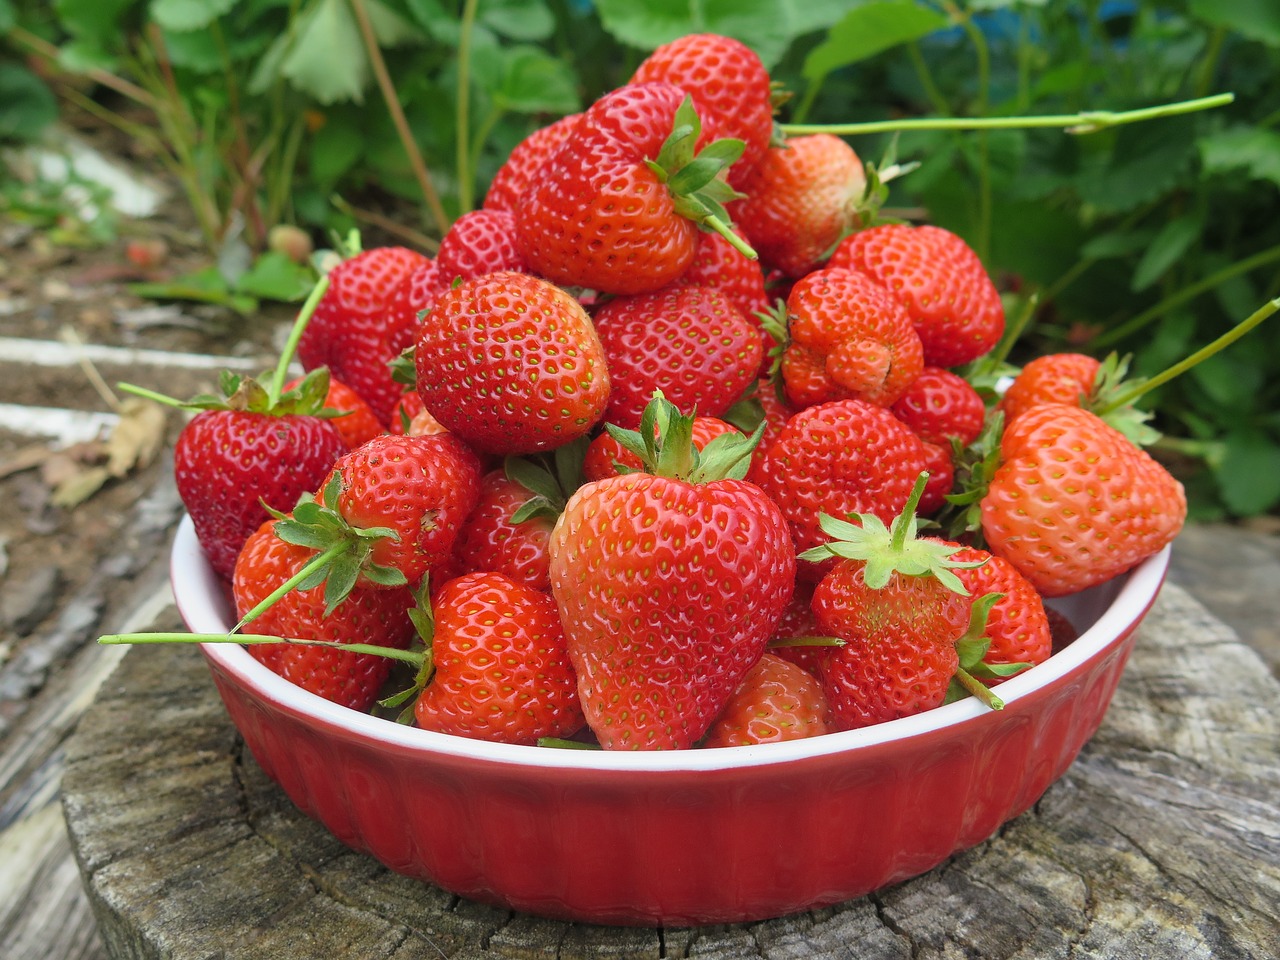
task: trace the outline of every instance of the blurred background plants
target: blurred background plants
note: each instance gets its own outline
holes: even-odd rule
[[[991,117],[1125,110],[1231,90],[1237,100],[1225,108],[1080,135],[1049,129],[906,132],[896,138],[897,156],[921,166],[892,185],[890,204],[898,214],[951,228],[974,245],[1008,294],[1010,316],[1034,308],[1036,320],[1012,359],[1049,349],[1135,353],[1138,374],[1151,374],[1213,339],[1280,291],[1280,4],[1249,0],[740,0],[164,0],[0,0],[0,142],[34,139],[62,110],[91,115],[121,131],[179,184],[212,258],[258,277],[261,296],[292,290],[298,278],[250,266],[276,223],[296,223],[317,237],[359,225],[429,252],[454,217],[474,206],[508,150],[533,128],[581,107],[627,78],[649,49],[685,33],[714,30],[751,44],[794,96],[779,119],[823,123],[923,116]],[[1275,513],[1280,496],[1280,351],[1266,329],[1158,391],[1163,451],[1187,482],[1199,518]],[[876,160],[891,146],[888,134],[851,138],[863,159]],[[27,201],[49,202],[27,184]]]

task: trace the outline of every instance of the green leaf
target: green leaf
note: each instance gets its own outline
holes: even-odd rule
[[[347,0],[319,0],[318,4],[300,18],[296,39],[281,66],[281,73],[297,90],[310,95],[324,105],[346,100],[361,103],[369,71],[368,61],[360,39],[360,32]]]
[[[1196,215],[1188,214],[1171,220],[1160,230],[1146,250],[1135,269],[1130,288],[1136,293],[1146,289],[1159,280],[1187,251],[1199,239],[1204,227],[1203,219]]]
[[[523,487],[532,494],[552,503],[564,500],[564,494],[557,479],[548,470],[531,460],[521,457],[509,456],[504,459],[504,472],[507,478]]]
[[[624,44],[647,51],[691,33],[716,33],[734,38],[753,48],[767,68],[776,64],[797,36],[832,25],[848,10],[848,0],[596,0],[595,6],[605,30]]]
[[[310,270],[296,263],[283,254],[275,251],[268,251],[260,256],[253,264],[249,271],[239,277],[235,287],[237,293],[262,299],[286,302],[294,302],[304,300],[316,281]]]
[[[331,187],[358,162],[364,153],[364,137],[350,110],[337,110],[330,113],[324,126],[313,135],[307,152],[310,174],[316,183],[324,187]]]
[[[479,19],[496,33],[509,39],[524,42],[546,40],[553,35],[555,28],[555,19],[550,9],[542,3],[532,3],[527,0],[480,0],[478,12]]]
[[[102,50],[118,48],[124,32],[121,22],[125,14],[134,4],[134,0],[55,0],[54,6],[60,26],[73,36]]]
[[[376,40],[380,47],[392,47],[420,41],[423,37],[422,32],[409,20],[380,0],[363,0],[364,5]]]
[[[1224,503],[1234,513],[1244,516],[1266,513],[1280,501],[1280,449],[1275,440],[1257,430],[1243,429],[1227,435],[1223,459],[1215,474]]]
[[[15,23],[16,17],[12,4],[9,0],[0,0],[0,31],[7,31],[11,29]]]
[[[40,79],[23,67],[9,63],[0,63],[0,141],[8,139],[32,140],[49,124],[57,118],[57,103],[52,93]]]
[[[1127,257],[1145,249],[1150,245],[1153,235],[1149,230],[1133,230],[1131,231],[1113,231],[1093,237],[1080,248],[1080,256],[1084,259],[1107,259]]]
[[[841,21],[831,28],[825,40],[811,51],[804,61],[803,74],[810,83],[817,84],[833,71],[868,58],[900,44],[919,39],[935,31],[949,26],[950,21],[946,16],[910,0],[880,0],[851,9]]]
[[[1205,173],[1232,173],[1242,170],[1250,179],[1270,181],[1280,187],[1280,132],[1260,127],[1235,126],[1199,139],[1197,143]]]
[[[228,288],[227,283],[217,267],[208,267],[165,282],[131,284],[128,288],[134,295],[150,299],[183,300],[210,303],[230,308],[246,316],[257,309],[257,302],[251,297],[234,293]]]
[[[1280,6],[1272,0],[1190,0],[1188,8],[1191,15],[1207,23],[1238,33],[1244,37],[1262,42],[1273,47],[1280,47]]]
[[[1076,184],[1081,199],[1103,212],[1117,213],[1132,210],[1159,197],[1176,186],[1180,177],[1189,165],[1195,151],[1194,120],[1186,117],[1176,117],[1124,126],[1114,131],[1080,138],[1076,142],[1087,155]],[[1094,141],[1098,144],[1086,145],[1086,141]]]
[[[504,74],[495,98],[502,108],[520,113],[547,113],[563,115],[579,111],[582,105],[576,76],[567,64],[534,47],[518,47],[506,52]]]
[[[180,33],[204,29],[235,6],[238,0],[151,0],[150,13],[153,20],[165,29]]]

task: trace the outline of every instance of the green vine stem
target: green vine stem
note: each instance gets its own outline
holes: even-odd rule
[[[1139,330],[1174,308],[1235,277],[1276,261],[1280,261],[1280,245],[1276,245],[1230,265],[1195,283],[1189,285],[1125,322],[1108,330],[1092,340],[1090,346],[1095,349],[1108,346]]]
[[[106,645],[143,645],[185,643],[232,643],[244,645],[276,644],[285,643],[296,645],[335,648],[354,653],[372,654],[402,661],[417,666],[422,666],[423,656],[421,652],[370,644],[348,643],[339,644],[328,641],[281,637],[258,634],[139,633],[135,634],[106,635],[99,638],[98,643]]]
[[[275,368],[270,388],[270,398],[272,403],[278,400],[283,392],[288,368],[296,352],[299,343],[311,318],[321,299],[329,288],[330,278],[326,273],[318,279],[295,320]]]
[[[432,181],[427,167],[414,139],[380,50],[364,0],[350,0],[375,77],[387,108],[437,230],[443,235],[448,230],[449,222]]]
[[[1073,114],[1014,117],[965,117],[911,118],[843,124],[783,124],[782,131],[788,135],[823,133],[845,136],[916,130],[978,130],[1044,128],[1062,128],[1074,134],[1090,133],[1116,126],[1216,108],[1232,103],[1235,97],[1234,93],[1223,93],[1196,99],[1120,112],[1104,111],[1084,111]]]
[[[470,85],[472,37],[477,13],[478,0],[466,0],[462,14],[458,53],[458,83],[456,113],[456,171],[458,186],[459,214],[469,212],[472,208],[474,195],[473,170],[470,157],[469,141],[470,135]]]
[[[1149,379],[1137,382],[1131,387],[1118,393],[1112,400],[1094,411],[1099,417],[1132,403],[1141,396],[1178,376],[1239,340],[1280,309],[1280,297],[1268,302],[1230,330],[1201,349]]]

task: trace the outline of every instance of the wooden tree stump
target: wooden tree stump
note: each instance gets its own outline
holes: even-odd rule
[[[1280,686],[1253,651],[1179,588],[1168,584],[1147,620],[1106,722],[1072,767],[1032,810],[1008,824],[995,837],[918,878],[838,906],[758,924],[686,929],[605,928],[556,922],[476,904],[395,874],[347,848],[297,811],[243,749],[195,648],[137,649],[126,656],[69,743],[62,796],[73,845],[108,950],[114,958],[261,960],[409,960],[537,958],[770,958],[854,956],[868,960],[930,960],[934,958],[1262,958],[1280,953]]]

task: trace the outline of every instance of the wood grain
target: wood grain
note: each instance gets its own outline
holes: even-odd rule
[[[1278,763],[1280,687],[1257,655],[1179,587],[1168,585],[1148,618],[1114,703],[1098,735],[1033,810],[1009,823],[995,837],[925,875],[844,905],[758,924],[691,929],[616,929],[559,923],[478,905],[391,873],[366,856],[350,851],[293,807],[248,756],[223,711],[197,650],[131,650],[68,744],[62,791],[71,839],[108,955],[114,958],[268,960],[321,957],[402,960],[453,958],[764,958],[855,956],[869,960],[955,958],[1252,958],[1274,956],[1280,940],[1280,769]]]

